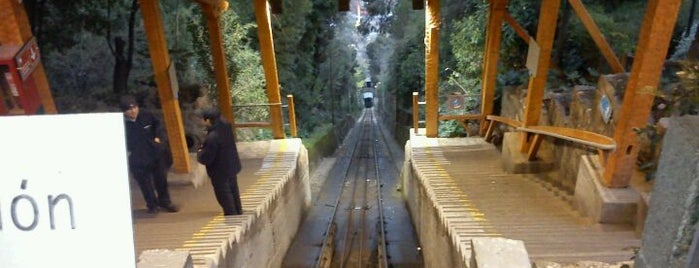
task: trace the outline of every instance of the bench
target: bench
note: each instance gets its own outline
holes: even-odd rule
[[[495,123],[502,123],[512,127],[517,131],[525,132],[533,134],[533,140],[527,155],[528,161],[532,161],[536,160],[536,155],[544,136],[548,136],[573,142],[590,147],[595,148],[600,156],[603,163],[606,162],[609,153],[616,149],[616,143],[614,139],[597,133],[578,129],[550,126],[524,126],[522,122],[510,118],[492,115],[489,115],[485,117],[489,122],[488,128],[484,137],[487,142],[491,141]]]
[[[608,153],[616,149],[616,142],[612,138],[596,133],[578,129],[560,127],[550,126],[528,126],[526,127],[519,127],[515,130],[534,134],[533,140],[528,152],[528,160],[532,161],[536,159],[536,154],[543,139],[544,135],[573,142],[591,147],[597,149],[603,163],[606,162]]]

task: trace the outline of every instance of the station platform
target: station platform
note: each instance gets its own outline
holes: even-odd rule
[[[277,267],[282,258],[302,219],[304,212],[310,203],[310,190],[308,180],[308,157],[300,139],[277,140],[237,143],[243,169],[238,177],[244,215],[223,217],[222,211],[215,198],[211,184],[205,172],[205,167],[197,163],[193,154],[193,171],[188,174],[169,174],[171,200],[181,209],[176,213],[148,214],[140,191],[135,181],[131,180],[132,212],[137,267],[207,267]]]
[[[425,261],[433,267],[469,267],[472,256],[472,239],[486,237],[497,237],[522,241],[531,261],[553,262],[567,264],[573,264],[583,261],[617,263],[632,260],[641,243],[640,239],[631,224],[599,224],[584,217],[574,209],[570,198],[565,198],[565,194],[547,185],[533,174],[513,174],[503,171],[499,149],[479,137],[469,138],[430,138],[413,134],[405,146],[406,158],[402,171],[403,192],[419,237]]]
[[[567,264],[585,261],[615,263],[632,260],[642,241],[631,224],[599,224],[585,217],[575,210],[566,194],[551,187],[532,174],[512,174],[504,172],[498,148],[480,138],[428,138],[414,134],[405,146],[400,188],[417,234],[425,265],[429,267],[469,267],[473,252],[471,248],[473,239],[486,237],[503,238],[522,241],[532,262],[550,261]],[[188,262],[194,267],[281,267],[284,256],[311,204],[310,174],[307,153],[299,138],[245,143],[237,143],[244,168],[238,177],[244,211],[244,215],[224,217],[201,165],[188,176],[171,175],[170,188],[173,201],[181,210],[176,213],[147,214],[137,186],[133,182],[132,197],[135,249],[139,268],[158,267],[190,267],[183,263]],[[159,258],[159,250],[188,253],[183,257]],[[172,264],[176,259],[183,259],[181,264]]]

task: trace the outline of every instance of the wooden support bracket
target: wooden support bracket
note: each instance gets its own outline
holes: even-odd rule
[[[492,135],[494,131],[495,124],[498,123],[503,123],[514,128],[522,127],[523,123],[516,120],[505,117],[498,116],[492,115],[487,115],[486,117],[486,121],[488,121],[488,125],[487,130],[485,134],[484,139],[486,142],[490,142],[492,139]]]

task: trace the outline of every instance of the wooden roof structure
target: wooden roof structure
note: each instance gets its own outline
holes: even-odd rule
[[[660,78],[660,74],[682,0],[649,0],[641,30],[619,121],[613,137],[618,149],[612,153],[605,165],[605,184],[610,187],[627,187],[639,150],[633,128],[645,126]],[[580,0],[542,0],[536,36],[532,37],[507,12],[508,0],[489,0],[490,4],[482,80],[481,119],[493,114],[493,107],[498,58],[503,23],[513,27],[516,33],[538,52],[533,59],[535,68],[529,81],[522,125],[526,127],[536,126],[541,115],[544,91],[561,1],[569,2],[614,72],[625,72],[608,43],[591,18]],[[175,172],[185,173],[191,171],[179,104],[174,92],[177,86],[174,69],[169,57],[158,0],[139,0],[147,35],[150,53],[170,144],[173,151]],[[438,93],[440,9],[440,0],[412,0],[413,9],[425,9],[425,78],[426,136],[436,138],[439,117],[437,99]],[[268,102],[272,105],[270,110],[273,138],[284,138],[279,85],[269,11],[276,13],[282,12],[282,0],[253,0],[260,44],[260,49],[267,87]],[[228,9],[228,2],[223,0],[192,0],[199,4],[207,20],[219,97],[219,107],[230,122],[234,123],[234,119],[220,25],[220,15]],[[21,1],[2,0],[0,4],[0,14],[10,22],[5,22],[0,33],[0,44],[23,44],[33,36]],[[35,77],[45,111],[49,113],[56,113],[43,67],[40,63]],[[521,151],[526,153],[531,145],[527,133],[522,133]],[[349,10],[349,0],[338,0],[340,12]],[[481,133],[485,132],[486,127],[485,120],[481,120]]]
[[[666,57],[670,41],[682,0],[649,0],[639,36],[635,57],[626,89],[621,114],[613,137],[618,147],[605,163],[604,184],[609,187],[628,187],[639,150],[638,139],[633,129],[645,127],[650,114],[654,97],[659,85],[662,67]],[[529,61],[533,61],[535,67],[529,80],[527,97],[524,106],[524,118],[522,123],[524,127],[536,126],[542,113],[543,98],[560,5],[562,0],[541,0],[536,36],[532,37],[509,15],[506,8],[510,0],[489,0],[490,6],[487,28],[486,47],[483,66],[481,109],[481,118],[493,114],[493,108],[499,48],[501,39],[502,24],[506,23],[537,52]],[[425,116],[426,136],[437,137],[438,117],[437,95],[439,31],[440,25],[439,0],[413,0],[413,9],[420,9],[424,6],[426,19],[425,34],[426,46],[425,59]],[[580,0],[567,0],[578,16],[614,72],[626,72]],[[531,144],[530,135],[523,132],[520,144],[522,153],[529,151]],[[485,131],[485,120],[481,120],[481,133]]]

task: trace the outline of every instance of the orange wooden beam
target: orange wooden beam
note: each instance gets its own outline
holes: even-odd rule
[[[512,127],[517,128],[522,126],[522,123],[513,119],[512,119],[505,117],[498,116],[492,115],[486,115],[485,118],[487,122],[488,120],[488,127],[484,136],[484,140],[489,143],[492,139],[492,137],[496,123],[503,123],[507,125]]]
[[[543,140],[543,135],[541,134],[534,134],[533,136],[533,140],[531,144],[527,153],[527,160],[530,161],[536,161],[537,157],[536,156],[541,144]]]
[[[557,22],[560,5],[560,0],[542,0],[537,30],[536,41],[540,48],[538,58],[536,60],[538,66],[529,81],[527,95],[524,110],[524,117],[523,122],[524,126],[532,126],[538,124],[540,117],[548,70]],[[526,153],[530,147],[527,133],[523,133],[522,136],[520,152]]]
[[[462,121],[473,120],[480,120],[484,119],[482,115],[480,114],[465,114],[459,115],[449,114],[445,114],[443,115],[439,115],[439,120],[443,121],[448,120],[458,120]]]
[[[27,15],[24,7],[21,1],[0,1],[0,18],[4,18],[0,22],[0,44],[5,45],[14,45],[21,46],[27,43],[33,36]],[[36,88],[43,107],[44,113],[49,114],[56,114],[57,110],[51,93],[50,88],[43,64],[40,59],[32,74],[26,79],[33,79]]]
[[[505,12],[504,17],[505,21],[513,28],[518,36],[524,40],[524,42],[528,44],[529,42],[532,38],[524,28],[508,13],[510,12]]]
[[[268,128],[272,127],[271,123],[269,122],[239,122],[234,125],[235,128],[254,128],[252,127],[259,128]]]
[[[265,76],[268,100],[269,103],[281,103],[281,99],[276,60],[274,49],[274,45],[268,4],[266,0],[254,0],[255,15],[258,26],[258,34],[260,45],[260,50],[263,67],[265,71]],[[272,134],[275,139],[281,139],[285,138],[283,126],[281,105],[270,106],[270,114],[272,126]]]
[[[518,127],[517,130],[532,133],[534,137],[528,152],[528,161],[535,161],[538,150],[544,135],[569,141],[591,147],[596,149],[602,161],[606,161],[608,153],[616,148],[616,143],[612,138],[596,133],[578,129],[550,126],[532,126],[528,127]]]
[[[297,138],[298,136],[296,119],[295,112],[295,108],[294,99],[292,94],[288,94],[287,96],[288,112],[290,129],[290,133],[293,138]]]
[[[158,2],[157,0],[139,0],[140,7],[143,17],[154,74],[158,90],[170,147],[172,152],[174,163],[173,167],[175,172],[180,173],[187,173],[191,171],[190,159],[185,137],[181,113],[178,100],[175,95],[178,86],[174,71],[174,67],[171,63],[169,56],[167,43]]]
[[[229,77],[227,71],[226,57],[223,46],[223,39],[220,24],[220,17],[223,11],[227,9],[228,4],[224,1],[218,6],[208,4],[200,3],[204,15],[206,19],[208,31],[214,70],[216,81],[218,96],[218,106],[221,111],[221,113],[231,125],[235,125],[235,115],[232,106],[231,89]]]
[[[426,106],[425,111],[426,137],[437,137],[438,135],[438,83],[439,61],[439,36],[441,21],[439,7],[439,0],[427,0],[425,28],[426,33],[425,66],[425,98]]]
[[[628,187],[639,151],[638,136],[632,129],[645,127],[648,121],[662,71],[681,2],[681,0],[648,0],[646,12],[640,33],[635,56],[631,72],[624,96],[622,107],[614,133],[614,139],[618,146],[616,151],[612,153],[605,167],[604,178],[604,184],[609,187]]]
[[[412,95],[412,104],[413,110],[412,108],[413,114],[413,124],[414,134],[418,134],[419,122],[419,115],[418,92],[413,92]]]
[[[605,58],[613,72],[614,73],[621,73],[625,72],[624,67],[616,56],[612,48],[607,41],[588,12],[583,4],[580,0],[568,0],[574,10],[577,14],[581,21],[584,26],[590,34],[593,40],[600,50],[604,58]]]
[[[490,6],[486,38],[486,45],[485,49],[481,96],[481,115],[489,115],[493,113],[494,99],[496,88],[497,67],[499,59],[500,46],[502,33],[502,27],[503,17],[507,14],[506,7],[510,0],[492,0]],[[480,132],[482,136],[486,132],[488,125],[485,120],[481,120],[480,125]]]

